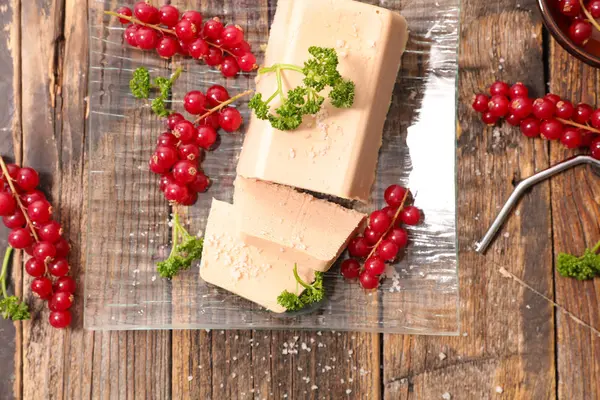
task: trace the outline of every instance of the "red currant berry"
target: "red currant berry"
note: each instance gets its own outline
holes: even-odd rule
[[[199,30],[202,25],[203,19],[201,13],[197,12],[199,11],[187,10],[189,11],[184,12],[182,16],[183,19],[186,19],[193,23]]]
[[[213,146],[217,139],[217,133],[215,129],[210,126],[202,125],[197,128],[197,134],[195,140],[196,144],[202,148],[208,150]]]
[[[537,98],[533,104],[533,113],[536,118],[541,119],[547,119],[552,118],[555,112],[556,108],[555,104],[551,101],[547,99],[543,98]]]
[[[48,262],[53,259],[56,255],[56,250],[53,244],[43,241],[35,244],[33,248],[33,256],[40,261],[44,262]]]
[[[490,87],[490,93],[492,96],[497,95],[508,97],[510,89],[509,85],[507,83],[500,81],[495,81]]]
[[[407,244],[408,240],[408,236],[407,231],[399,227],[395,227],[390,231],[386,237],[386,239],[397,245],[400,248],[404,248]]]
[[[159,38],[158,34],[154,29],[142,26],[137,29],[135,35],[135,39],[138,47],[142,49],[147,50],[154,49],[157,45]]]
[[[572,117],[574,121],[580,124],[587,124],[594,110],[590,105],[583,103],[581,103],[576,106],[574,115]]]
[[[46,271],[46,268],[45,263],[35,258],[30,258],[25,264],[25,269],[28,274],[33,277],[40,277],[44,275]]]
[[[379,285],[379,277],[371,274],[366,270],[365,270],[360,274],[359,279],[360,283],[363,288],[368,290],[377,288]]]
[[[495,125],[498,122],[499,118],[491,113],[490,111],[487,111],[482,114],[482,120],[486,125],[491,126]]]
[[[160,57],[168,59],[172,57],[179,52],[179,43],[176,39],[168,35],[161,38],[158,42],[156,49],[157,53]]]
[[[516,97],[511,101],[509,110],[513,114],[520,120],[527,117],[532,113],[533,109],[533,103],[531,99],[527,97]]]
[[[206,101],[205,95],[201,91],[195,90],[187,93],[184,97],[184,109],[189,113],[194,115],[198,115],[204,112],[204,108]]]
[[[166,186],[172,183],[176,183],[175,179],[173,178],[172,174],[168,173],[170,174],[165,174],[161,176],[159,183],[159,187],[162,192],[164,192],[166,188]]]
[[[198,171],[194,180],[188,185],[190,190],[191,190],[196,193],[202,193],[206,191],[210,185],[210,180],[202,171]]]
[[[369,218],[369,227],[373,230],[377,232],[382,233],[386,231],[391,224],[391,220],[386,213],[380,210],[372,212]]]
[[[190,56],[189,50],[187,42],[186,42],[179,40],[179,54],[180,54],[187,57],[188,56]]]
[[[561,100],[556,103],[556,109],[555,113],[556,117],[564,119],[570,119],[573,115],[575,109],[572,103],[568,101],[565,100]]]
[[[528,97],[528,90],[526,86],[522,83],[521,82],[517,82],[510,88],[509,92],[509,96],[512,100],[518,97]]]
[[[513,126],[519,126],[521,119],[516,115],[511,112],[508,112],[510,113],[506,115],[505,119],[507,123]]]
[[[233,55],[237,57],[241,57],[246,54],[251,52],[251,47],[249,43],[245,41],[242,41],[241,43],[230,49],[230,51]]]
[[[390,261],[396,258],[399,251],[399,246],[390,240],[383,240],[378,247],[379,256],[386,261]]]
[[[213,17],[215,18],[209,20],[204,24],[203,31],[203,35],[210,40],[214,40],[220,38],[223,30],[223,25],[217,17]]]
[[[564,129],[562,123],[561,123],[555,119],[550,119],[542,122],[540,126],[540,133],[542,137],[548,140],[559,140],[562,136]]]
[[[54,293],[52,297],[49,302],[49,309],[52,311],[64,311],[70,308],[74,301],[74,297],[71,293],[59,292],[58,293]]]
[[[175,26],[179,20],[179,10],[175,7],[171,5],[164,5],[159,9],[160,19],[160,24],[164,25],[170,28]]]
[[[181,203],[180,204],[185,206],[189,206],[193,205],[197,202],[198,198],[198,193],[191,191],[190,191],[187,198]]]
[[[59,277],[66,276],[69,272],[70,268],[68,263],[65,259],[61,258],[59,259],[53,260],[53,261],[49,263],[48,268],[49,272],[54,276]]]
[[[24,215],[20,209],[15,209],[15,212],[11,215],[2,217],[4,225],[8,228],[11,229],[21,228],[25,226],[26,222],[26,219]]]
[[[590,146],[591,156],[598,160],[600,160],[600,137],[598,137],[593,140]]]
[[[76,287],[75,281],[70,277],[66,276],[58,279],[56,281],[53,288],[54,292],[56,292],[75,293]]]
[[[33,238],[29,229],[23,228],[13,229],[9,234],[8,239],[8,244],[12,247],[16,249],[24,249],[30,246],[33,242]]]
[[[178,147],[178,151],[179,159],[183,160],[194,161],[198,161],[200,158],[200,150],[196,144],[184,144]]]
[[[558,8],[561,13],[567,16],[571,17],[575,17],[579,15],[581,11],[581,6],[580,8],[579,0],[561,0],[558,4]]]
[[[581,148],[582,147],[590,147],[593,141],[596,137],[596,134],[593,132],[585,130],[581,130],[582,140]]]
[[[0,192],[0,216],[9,216],[15,213],[17,208],[17,204],[12,194],[8,192]]]
[[[130,25],[125,29],[124,34],[124,38],[125,40],[130,46],[137,47],[136,33],[140,26],[133,24],[135,25]]]
[[[163,171],[170,169],[179,159],[177,150],[173,147],[169,146],[158,146],[151,160]]]
[[[185,120],[184,116],[182,114],[178,113],[171,113],[166,119],[166,125],[169,130],[173,130],[176,124],[181,121]]]
[[[373,256],[366,260],[365,265],[365,271],[366,271],[373,275],[380,275],[384,273],[385,271],[385,264],[381,257],[375,256]]]
[[[119,7],[116,11],[116,13],[129,17],[130,17],[133,15],[132,10],[128,7]],[[119,19],[120,23],[123,24],[127,24],[131,22],[128,19],[120,18]]]
[[[597,109],[591,114],[590,118],[590,122],[592,126],[596,128],[600,128],[600,109]]]
[[[349,279],[353,279],[357,278],[360,274],[360,264],[354,259],[347,259],[342,262],[340,269],[341,274],[344,278]]]
[[[559,96],[555,94],[549,93],[544,96],[545,99],[549,100],[556,105],[561,100],[560,96]]]
[[[219,124],[221,128],[227,132],[233,132],[237,131],[240,127],[243,121],[241,115],[237,109],[230,107],[224,107],[219,114]]]
[[[587,8],[595,20],[600,18],[600,0],[591,0],[588,4]]]
[[[509,101],[507,97],[498,95],[494,95],[490,100],[488,104],[489,112],[493,115],[497,117],[504,117],[508,113],[509,109]]]
[[[387,204],[393,207],[399,207],[407,195],[407,189],[398,185],[391,185],[386,189],[384,194],[384,198]]]
[[[137,19],[143,22],[150,24],[158,24],[160,21],[160,13],[158,9],[149,4],[144,1],[138,1],[134,6],[134,13]]]
[[[396,212],[398,209],[398,207],[387,206],[383,208],[382,211],[385,212],[388,217],[392,220],[394,219]]]
[[[221,64],[223,60],[223,53],[221,49],[211,46],[209,46],[209,51],[207,55],[206,55],[204,59],[206,64],[210,66],[216,66]]]
[[[27,206],[38,200],[46,200],[46,199],[45,195],[40,191],[38,190],[34,190],[21,195],[21,199],[25,206]]]
[[[472,107],[475,111],[482,113],[488,110],[488,106],[489,100],[488,96],[487,96],[483,94],[478,94],[473,96]]]
[[[178,142],[178,139],[173,135],[169,132],[165,132],[158,137],[157,142],[157,146],[176,147]]]
[[[191,143],[194,139],[196,129],[190,121],[184,120],[179,122],[175,125],[173,129],[172,134],[177,138],[183,143]]]
[[[39,277],[34,279],[31,284],[31,288],[32,292],[36,294],[39,298],[44,299],[49,299],[52,294],[52,282],[47,278],[43,277]]]
[[[222,30],[221,37],[224,46],[229,47],[233,47],[237,45],[243,41],[244,37],[243,31],[237,26],[229,25]]]
[[[213,85],[207,90],[206,95],[206,100],[210,107],[215,107],[226,101],[230,98],[229,94],[224,86],[218,85]]]
[[[566,127],[562,135],[561,139],[561,143],[566,147],[570,149],[579,148],[582,144],[582,135],[580,130],[576,128],[572,127]]]
[[[188,50],[191,56],[196,59],[200,59],[206,56],[209,52],[209,46],[205,40],[201,38],[197,38],[188,45]]]
[[[19,173],[20,168],[18,165],[14,164],[7,164],[6,166],[7,168],[9,177],[14,181],[16,180]],[[2,171],[0,169],[0,173],[4,182],[8,182],[7,178],[6,177]]]
[[[369,227],[367,227],[364,232],[364,236],[367,242],[371,245],[375,245],[379,240],[382,237],[383,233],[374,230]]]
[[[363,236],[359,236],[354,238],[350,241],[348,245],[348,249],[350,256],[354,257],[363,258],[368,256],[370,252],[370,246],[367,240]]]
[[[51,221],[42,225],[38,230],[38,234],[41,240],[50,242],[51,243],[55,243],[60,239],[63,232],[62,227],[60,223],[56,221]]]
[[[198,34],[198,27],[188,19],[182,19],[176,24],[175,29],[176,35],[179,40],[185,42],[189,42],[196,38]]]
[[[33,169],[28,167],[24,167],[19,169],[16,179],[16,183],[21,189],[25,191],[29,191],[33,190],[38,186],[40,181],[38,173]]]
[[[26,247],[26,248],[23,249],[26,253],[27,254],[32,257],[33,257],[33,244],[30,244],[32,245]]]
[[[235,58],[231,56],[227,56],[223,58],[220,68],[222,74],[226,77],[235,77],[239,72],[240,68]]]
[[[174,179],[179,183],[183,184],[187,184],[193,182],[197,174],[197,164],[194,162],[186,160],[181,160],[176,163],[173,167],[173,171],[172,171]]]
[[[54,243],[54,244],[56,251],[56,258],[67,258],[68,255],[70,251],[70,246],[67,240],[63,238],[61,238],[58,242]]]
[[[42,223],[46,222],[50,220],[52,215],[52,209],[51,204],[44,200],[38,200],[28,206],[27,211],[29,217],[33,222]]]
[[[568,35],[572,42],[578,45],[583,46],[587,43],[590,38],[592,34],[592,25],[588,22],[584,20],[578,20],[573,22],[570,26],[568,31]]]
[[[520,129],[523,134],[528,137],[538,137],[540,133],[540,123],[538,119],[532,117],[524,120],[520,123]]]
[[[238,63],[239,67],[242,71],[249,72],[257,68],[256,59],[256,57],[251,53],[246,53],[238,58]]]
[[[219,117],[218,113],[213,113],[203,118],[199,121],[199,126],[209,126],[216,130],[220,129],[219,121]]]
[[[187,186],[183,184],[177,183],[173,183],[168,185],[165,189],[165,196],[167,200],[173,202],[181,204],[188,198],[189,194],[189,190]]]
[[[407,225],[417,225],[421,219],[421,215],[420,211],[417,207],[413,206],[407,206],[402,210],[400,214],[400,218],[403,223]]]
[[[157,161],[158,161],[158,158],[156,154],[155,154],[150,158],[149,163],[149,170],[154,173],[157,174],[161,175],[167,172],[168,172],[168,168],[165,168],[159,165]]]
[[[49,322],[52,327],[60,329],[66,328],[70,325],[72,318],[71,314],[69,310],[65,310],[63,311],[51,311],[49,317]]]

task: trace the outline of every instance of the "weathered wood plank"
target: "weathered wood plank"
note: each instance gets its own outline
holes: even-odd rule
[[[559,252],[582,253],[585,248],[593,246],[600,238],[600,179],[588,168],[579,168],[564,173],[552,179],[551,186],[554,250],[556,256]],[[558,399],[591,399],[600,397],[600,337],[561,313],[557,313],[557,355]],[[582,101],[597,107],[600,103],[597,93],[600,87],[598,71],[574,59],[552,39],[550,43],[549,81],[550,91],[576,103]],[[600,280],[582,282],[562,277],[555,271],[555,297],[557,302],[596,328],[600,328]],[[576,153],[568,150],[558,143],[552,143],[550,156],[552,163],[556,163]]]
[[[517,9],[513,3],[499,2],[463,1],[461,12],[462,28],[461,32],[458,149],[458,188],[469,188],[458,192],[458,223],[460,250],[459,262],[462,336],[453,338],[413,337],[384,335],[384,389],[386,398],[439,398],[446,392],[454,398],[495,398],[498,386],[508,398],[553,398],[555,390],[553,310],[547,303],[500,276],[497,271],[502,265],[547,295],[552,294],[551,253],[550,193],[548,184],[541,184],[529,193],[485,257],[475,255],[471,245],[480,238],[513,188],[513,183],[548,165],[547,144],[540,140],[526,140],[515,128],[505,125],[494,128],[487,128],[470,109],[470,100],[473,93],[484,91],[493,80],[523,81],[537,93],[544,94],[542,37],[541,24],[536,12],[534,1],[521,2]]]

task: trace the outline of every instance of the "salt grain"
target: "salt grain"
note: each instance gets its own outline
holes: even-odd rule
[[[188,376],[188,381],[192,381],[193,380],[193,376],[189,375],[191,376]]]
[[[449,392],[444,392],[446,393],[443,393],[441,397],[442,397],[442,399],[446,400],[450,400],[451,398],[451,396]]]
[[[446,354],[442,352],[440,352],[438,356],[440,361],[442,361],[447,358]]]

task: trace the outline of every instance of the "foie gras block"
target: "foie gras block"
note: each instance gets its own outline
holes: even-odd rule
[[[235,229],[234,207],[230,204],[213,199],[204,238],[204,247],[201,260],[200,271],[201,278],[207,282],[227,290],[258,304],[274,312],[281,313],[286,309],[277,303],[277,297],[285,290],[299,295],[302,291],[302,287],[298,285],[293,275],[294,262],[278,251],[274,252],[247,245],[240,238]],[[299,276],[306,282],[313,282],[315,278],[314,271],[299,265],[298,270]]]
[[[365,219],[366,215],[327,201],[318,199],[308,194],[298,192],[290,187],[242,177],[238,176],[234,184],[234,206],[239,234],[245,243],[272,252],[278,252],[287,259],[293,260],[300,266],[320,271],[327,271],[345,248]]]
[[[279,0],[266,51],[264,66],[278,63],[301,65],[309,58],[308,47],[313,46],[336,48],[339,59],[339,70],[342,76],[355,82],[355,103],[350,109],[339,109],[332,106],[327,98],[321,111],[315,116],[305,116],[303,124],[296,130],[283,132],[272,128],[269,122],[252,116],[243,146],[237,171],[240,176],[265,180],[349,199],[368,201],[375,175],[384,124],[389,107],[402,55],[406,46],[408,35],[406,21],[401,15],[386,9],[354,1],[344,0]],[[258,76],[256,90],[266,98],[277,91],[275,73]],[[285,89],[290,89],[302,84],[303,74],[293,71],[282,71]],[[277,97],[270,105],[272,113],[281,103]]]

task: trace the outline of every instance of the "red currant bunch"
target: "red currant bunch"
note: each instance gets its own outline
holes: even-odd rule
[[[246,41],[243,29],[237,25],[225,25],[216,17],[203,22],[203,17],[199,12],[191,10],[181,13],[175,6],[167,5],[157,8],[143,1],[138,1],[133,8],[121,7],[109,14],[116,16],[122,24],[128,25],[124,33],[124,39],[129,45],[145,50],[151,50],[156,49],[158,55],[164,58],[170,58],[178,54],[191,57],[198,60],[203,60],[207,65],[217,67],[225,77],[236,77],[240,71],[248,72],[257,68],[256,57],[252,52],[250,44]]]
[[[53,210],[51,205],[40,190],[36,189],[40,182],[38,173],[33,168],[25,167],[21,168],[15,164],[6,165],[0,157],[0,163],[4,172],[0,181],[0,214],[6,227],[11,229],[8,238],[8,243],[12,248],[24,250],[31,257],[26,261],[25,268],[26,272],[34,278],[31,284],[31,290],[40,298],[48,301],[50,312],[49,322],[55,328],[65,328],[70,324],[71,320],[70,308],[73,304],[75,288],[75,281],[68,276],[70,269],[67,259],[70,249],[69,243],[63,236],[63,230],[60,223],[52,219]]]
[[[408,242],[408,235],[404,226],[417,225],[421,219],[421,211],[416,207],[406,204],[411,194],[407,189],[398,185],[391,185],[385,191],[384,196],[387,206],[380,210],[373,211],[369,217],[369,223],[362,234],[352,239],[348,246],[348,251],[351,258],[344,260],[341,266],[341,274],[348,279],[354,279],[358,278],[361,285],[364,289],[376,289],[380,283],[380,276],[385,272],[386,262],[391,262],[396,259],[401,249],[405,248]],[[358,260],[365,260],[363,265]]]
[[[568,23],[568,27],[565,32],[573,43],[581,47],[585,47],[588,42],[592,37],[593,29],[597,29],[598,25],[596,19],[600,18],[600,0],[590,0],[585,2],[585,9],[582,8],[580,0],[555,0],[555,6],[559,12],[565,16]]]
[[[489,95],[483,94],[478,94],[473,97],[472,108],[481,114],[483,122],[489,125],[495,125],[502,117],[512,126],[518,126],[525,136],[533,138],[541,137],[547,140],[559,141],[566,147],[570,149],[579,148],[588,148],[594,158],[600,159],[600,109],[596,109],[585,103],[574,104],[554,94],[548,94],[541,98],[534,99],[530,98],[527,87],[520,82],[510,86],[506,82],[497,81],[490,86]]]

